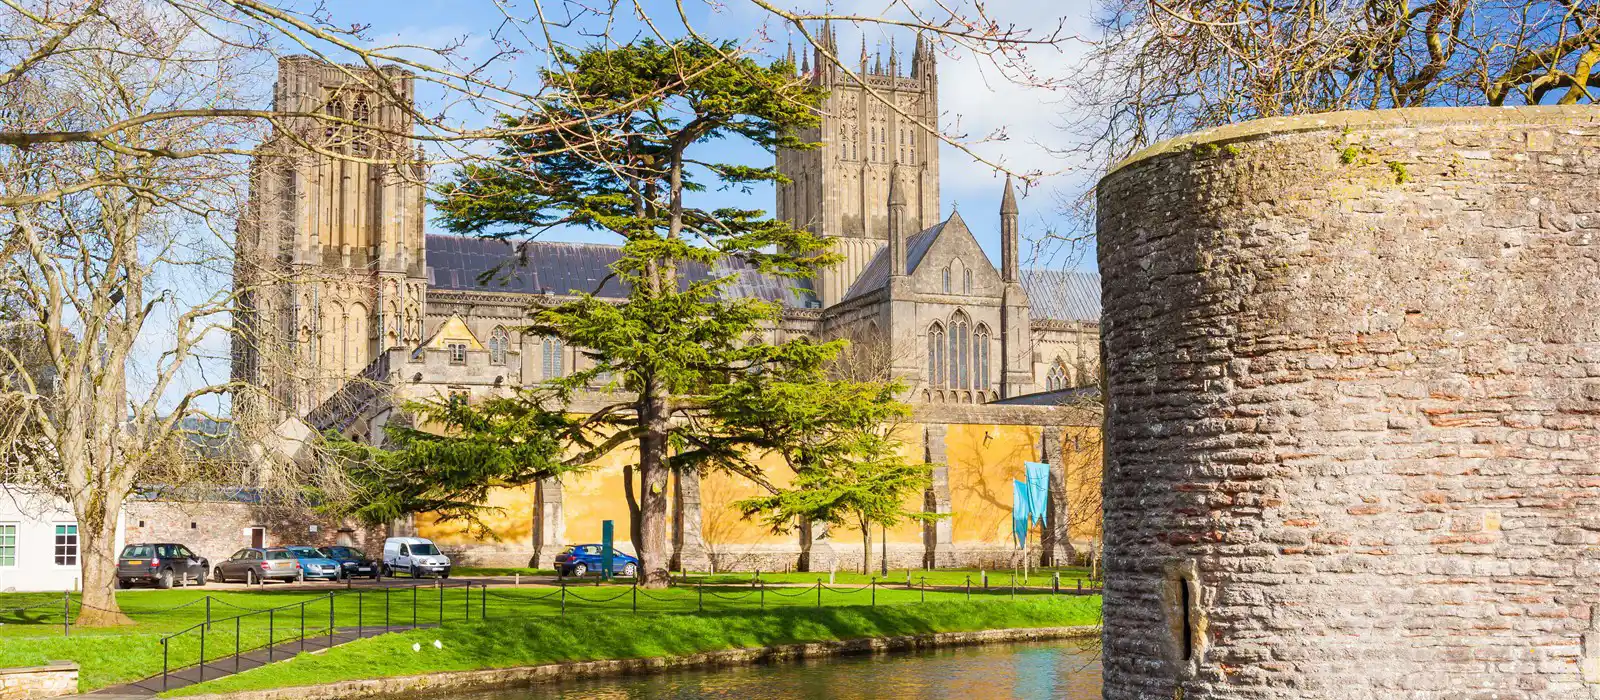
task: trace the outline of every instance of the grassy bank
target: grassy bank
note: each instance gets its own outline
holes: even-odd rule
[[[818,615],[836,609],[930,608],[969,600],[965,591],[922,591],[882,584],[875,589],[842,584],[822,589],[778,587],[762,589],[736,585],[691,586],[637,593],[627,585],[572,586],[565,592],[549,586],[498,587],[490,589],[437,588],[357,589],[227,591],[201,589],[124,591],[118,594],[119,603],[135,624],[111,629],[73,629],[70,636],[62,635],[60,594],[0,594],[0,668],[37,665],[54,660],[71,660],[80,663],[80,691],[139,680],[159,673],[162,666],[162,637],[205,622],[209,603],[212,622],[207,647],[208,660],[232,656],[236,638],[243,649],[297,638],[301,622],[298,604],[305,603],[305,626],[308,637],[325,634],[330,623],[339,628],[409,625],[413,618],[422,625],[444,623],[447,631],[464,624],[475,625],[485,617],[494,624],[540,618],[553,628],[601,615],[638,616],[635,625],[676,624],[669,619],[702,615],[759,615],[776,610],[794,610],[798,616]],[[194,629],[169,643],[173,668],[191,665],[198,659],[199,636]],[[1014,602],[1009,589],[997,587],[985,592],[976,588],[969,598],[1002,607]],[[1017,592],[1015,602],[1055,598],[1044,589]],[[1059,596],[1062,605],[1089,605],[1098,611],[1098,599]],[[260,611],[234,621],[235,616],[277,607],[275,623]]]
[[[247,672],[176,691],[173,696],[269,688],[317,685],[346,680],[536,665],[569,661],[687,655],[701,652],[805,642],[988,629],[1086,625],[1098,623],[1099,601],[1093,598],[1055,598],[982,602],[942,602],[919,605],[811,609],[793,608],[764,611],[648,616],[608,613],[590,614],[574,625],[570,619],[530,618],[461,624],[443,628],[402,632],[347,644],[323,653],[299,655],[289,662]]]

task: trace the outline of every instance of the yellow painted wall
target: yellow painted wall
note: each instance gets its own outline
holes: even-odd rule
[[[1011,540],[1012,480],[1024,478],[1024,462],[1039,459],[1040,427],[1008,425],[951,425],[946,427],[946,451],[951,498],[953,542],[958,545],[1010,546]],[[635,449],[624,447],[603,458],[593,469],[563,477],[563,508],[566,543],[600,541],[602,520],[616,520],[618,542],[628,542],[627,510],[623,487],[623,466],[638,461]],[[739,476],[716,472],[701,478],[702,534],[710,548],[732,545],[788,545],[797,542],[794,534],[774,534],[757,522],[742,520],[732,503],[764,492],[761,488]],[[530,543],[535,502],[534,487],[494,490],[490,504],[503,509],[485,512],[479,517],[506,543]],[[1100,462],[1099,428],[1063,428],[1063,451],[1070,489],[1099,491],[1097,469]],[[444,543],[462,544],[474,541],[457,523],[438,523],[425,514],[417,517],[419,534]],[[905,427],[901,453],[908,459],[921,460],[925,454],[923,425]],[[913,544],[922,542],[922,525],[907,521],[889,531],[890,543]],[[770,480],[786,486],[793,477],[780,457],[769,456],[759,460]],[[836,546],[860,545],[860,533],[852,528],[835,528],[830,538]],[[1073,536],[1080,539],[1098,536],[1098,518],[1091,522],[1074,523]],[[907,497],[907,507],[920,510],[924,504],[921,493]],[[1073,503],[1096,502],[1073,496]]]
[[[949,468],[952,520],[952,539],[954,544],[1006,545],[1012,542],[1011,517],[1013,494],[1012,481],[1024,478],[1024,461],[1037,461],[1042,429],[1031,426],[999,425],[949,425],[946,431],[946,458]]]

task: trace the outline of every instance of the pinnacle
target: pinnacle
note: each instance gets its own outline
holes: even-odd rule
[[[1000,213],[1003,215],[1014,215],[1018,213],[1018,208],[1016,202],[1011,176],[1008,174],[1005,182]]]

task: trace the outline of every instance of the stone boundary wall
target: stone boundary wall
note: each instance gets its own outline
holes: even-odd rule
[[[0,700],[30,700],[78,694],[79,665],[73,662],[59,661],[44,666],[13,668],[0,668]]]
[[[1107,174],[1097,189],[1108,394],[1104,691],[1105,699],[1409,699],[1592,700],[1600,697],[1600,107],[1415,109],[1265,120],[1208,131],[1152,147]]]
[[[758,648],[716,651],[683,656],[587,661],[503,669],[437,673],[424,675],[337,682],[315,687],[299,687],[192,696],[192,700],[338,700],[353,698],[425,694],[449,696],[472,691],[525,686],[561,679],[635,675],[697,669],[711,669],[847,655],[869,654],[985,644],[1040,641],[1091,637],[1099,633],[1096,627],[1050,627],[1026,629],[1003,629],[805,643]]]

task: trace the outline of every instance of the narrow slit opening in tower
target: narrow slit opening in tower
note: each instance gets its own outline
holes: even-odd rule
[[[1180,615],[1182,624],[1180,641],[1181,657],[1185,662],[1193,661],[1193,626],[1191,596],[1189,581],[1185,576],[1178,579]]]

